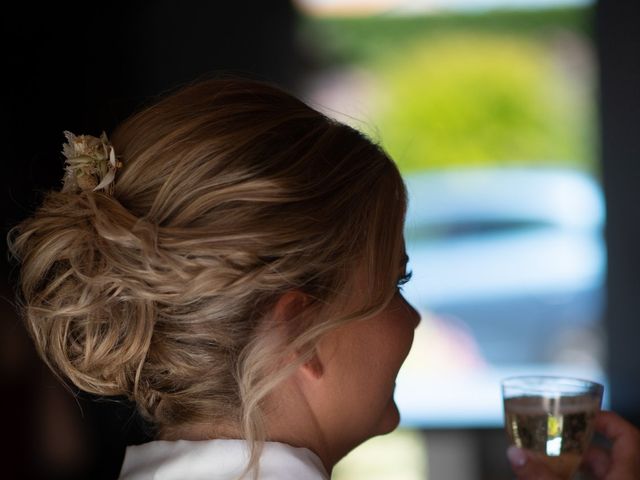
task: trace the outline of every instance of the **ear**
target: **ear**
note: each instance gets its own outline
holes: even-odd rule
[[[314,380],[318,380],[323,376],[324,372],[324,367],[318,355],[316,350],[314,348],[313,354],[310,359],[301,365],[300,369],[303,374],[308,377]]]
[[[290,341],[297,335],[305,319],[303,315],[306,308],[310,301],[308,295],[299,290],[290,290],[281,295],[272,307],[267,317],[268,320],[264,327],[271,331],[276,330],[284,337]]]
[[[289,334],[295,331],[295,326],[290,323],[295,321],[303,312],[309,301],[308,295],[298,290],[291,290],[282,295],[278,300],[272,311],[272,317],[278,327]],[[320,379],[323,375],[324,371],[324,367],[316,348],[314,348],[311,357],[300,366],[300,372],[307,377],[314,380]]]

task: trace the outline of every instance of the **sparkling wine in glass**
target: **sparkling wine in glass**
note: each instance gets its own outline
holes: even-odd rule
[[[502,389],[506,428],[511,444],[528,450],[557,475],[564,479],[571,479],[578,469],[585,451],[591,440],[593,433],[593,420],[596,414],[600,410],[604,386],[594,382],[572,378],[544,376],[520,376],[508,378],[502,381]]]

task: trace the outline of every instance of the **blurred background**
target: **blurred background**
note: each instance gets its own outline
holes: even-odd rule
[[[32,212],[44,190],[60,186],[62,130],[95,134],[113,127],[156,95],[206,73],[238,73],[277,83],[305,99],[314,107],[367,133],[394,157],[407,182],[411,199],[405,232],[413,279],[404,288],[406,297],[423,315],[413,349],[399,376],[396,397],[403,417],[400,430],[362,445],[339,464],[334,475],[337,480],[384,479],[472,480],[509,478],[499,380],[515,373],[562,374],[597,380],[606,386],[605,404],[640,425],[640,357],[638,353],[640,298],[640,224],[638,215],[640,80],[638,5],[634,1],[542,0],[319,0],[208,2],[121,2],[77,8],[63,1],[35,11],[17,5],[3,19],[3,56],[6,72],[2,114],[4,142],[3,209],[5,230]],[[126,445],[150,440],[147,430],[126,400],[66,391],[37,359],[11,304],[16,272],[3,260],[1,372],[12,446],[6,452],[9,478],[76,479],[117,477]]]

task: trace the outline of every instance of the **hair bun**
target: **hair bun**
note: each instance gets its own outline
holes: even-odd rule
[[[26,324],[40,355],[55,372],[69,379],[80,389],[99,395],[125,395],[131,398],[141,395],[140,372],[150,345],[156,313],[153,301],[131,291],[121,273],[131,265],[118,265],[123,243],[133,243],[134,234],[126,226],[132,222],[131,217],[117,201],[100,193],[68,194],[52,191],[34,215],[11,231],[11,252],[22,262],[21,282]],[[117,242],[108,241],[109,235]]]

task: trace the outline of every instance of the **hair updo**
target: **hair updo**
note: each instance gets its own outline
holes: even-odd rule
[[[124,121],[109,137],[121,163],[112,197],[99,192],[67,193],[49,192],[33,216],[11,230],[9,247],[21,264],[21,299],[25,322],[41,356],[53,371],[85,391],[101,395],[124,395],[134,401],[141,414],[161,432],[197,422],[237,422],[249,440],[261,440],[261,400],[293,369],[271,372],[276,362],[295,350],[301,363],[319,337],[344,322],[367,318],[384,308],[394,295],[403,246],[402,233],[407,194],[398,170],[381,148],[353,128],[332,120],[280,89],[254,80],[228,79],[199,80],[165,97]],[[285,337],[263,327],[276,300],[291,290],[302,291],[309,300]],[[366,303],[348,313],[335,307],[351,293],[355,268],[367,275]]]

